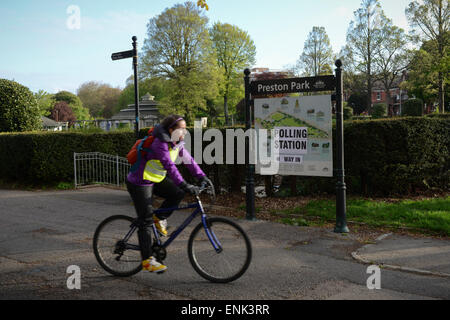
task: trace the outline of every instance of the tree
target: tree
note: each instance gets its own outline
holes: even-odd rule
[[[448,64],[444,61],[446,57],[446,53],[449,49],[450,40],[448,34],[450,31],[450,0],[424,0],[420,2],[416,1],[411,2],[405,12],[411,27],[413,28],[413,32],[424,40],[429,40],[434,41],[437,45],[437,52],[435,64],[439,66],[438,73],[438,90],[439,108],[441,113],[444,113],[445,105],[445,82],[449,75]]]
[[[408,39],[403,29],[393,25],[391,20],[388,19],[386,24],[381,31],[382,42],[375,50],[374,62],[377,74],[383,86],[386,93],[386,103],[389,108],[391,101],[390,91],[396,81],[398,81],[407,68],[411,59],[411,54],[407,47],[408,43]]]
[[[66,91],[61,91],[54,95],[54,100],[57,102],[62,102],[62,101],[66,102],[73,111],[74,114],[78,121],[79,120],[90,120],[91,118],[89,114],[89,110],[83,107],[83,106],[82,102],[78,96],[70,92]]]
[[[309,34],[304,46],[303,52],[298,62],[299,67],[306,76],[316,76],[328,74],[333,74],[332,66],[334,62],[334,56],[330,41],[324,27],[319,27],[315,26]]]
[[[403,108],[402,113],[402,115],[409,116],[422,116],[423,114],[423,104],[422,100],[418,99],[411,99],[407,101],[406,101]]]
[[[87,82],[81,85],[77,91],[78,96],[82,102],[84,107],[88,109],[91,116],[94,117],[102,117],[109,118],[113,115],[119,100],[122,90],[119,88],[114,88],[109,85],[91,81],[92,82]]]
[[[40,114],[43,116],[48,117],[50,114],[50,112],[54,105],[55,101],[54,102],[54,97],[53,95],[48,93],[43,90],[40,90],[36,93],[34,93],[34,96],[37,102]]]
[[[198,0],[197,2],[197,6],[198,6],[207,10],[209,10],[209,7],[206,1],[207,0]]]
[[[247,32],[240,29],[236,26],[228,24],[215,23],[210,32],[213,48],[215,51],[217,59],[217,63],[223,76],[223,88],[221,94],[224,100],[224,109],[226,126],[229,124],[228,100],[230,96],[233,86],[238,83],[237,78],[242,78],[242,72],[246,67],[250,67],[255,64],[256,48],[253,41]]]
[[[347,66],[353,67],[354,72],[363,74],[365,77],[367,97],[368,99],[367,104],[370,110],[372,105],[371,96],[374,80],[374,58],[377,53],[377,49],[383,44],[383,39],[381,30],[385,29],[388,21],[384,13],[378,0],[363,0],[359,9],[354,14],[355,20],[351,22],[347,34],[347,44],[345,49]]]
[[[36,99],[28,88],[16,82],[4,79],[0,79],[0,132],[22,132],[40,129],[42,124],[39,110]]]
[[[404,82],[402,87],[408,91],[410,95],[412,95],[422,100],[427,105],[431,105],[438,101],[439,101],[439,70],[450,70],[450,50],[446,50],[446,56],[441,64],[436,64],[436,57],[438,53],[438,45],[436,41],[429,40],[424,42],[419,50],[417,50],[413,53],[413,57],[409,67],[408,80]],[[444,90],[446,94],[444,101],[448,101],[450,94],[448,88],[450,84],[450,77],[447,76],[443,78],[446,80]],[[450,36],[450,31],[447,35]]]
[[[52,110],[51,111],[51,116],[50,114],[51,119],[52,119],[58,122],[69,122],[69,125],[73,125],[73,124],[77,119],[73,111],[70,107],[67,102],[63,101],[58,101],[60,102],[56,102]]]
[[[217,80],[218,74],[215,66],[213,53],[207,27],[208,19],[194,3],[187,2],[167,9],[158,16],[150,20],[148,25],[147,38],[144,43],[143,52],[141,62],[142,78],[160,78],[168,80],[170,95],[165,99],[168,109],[174,110],[185,115],[187,122],[191,123],[197,111],[206,108],[206,98],[217,95]]]
[[[365,93],[355,92],[349,98],[347,102],[348,106],[352,108],[355,114],[359,115],[366,111],[367,111],[367,96]]]
[[[139,99],[140,99],[149,92],[154,96],[156,101],[161,102],[166,97],[168,97],[168,85],[167,80],[160,78],[148,78],[138,82],[139,90]],[[113,110],[113,114],[118,113],[121,109],[125,109],[129,105],[135,103],[134,86],[134,82],[128,83],[127,81],[127,86],[123,89],[119,97],[117,106]],[[163,113],[163,110],[160,111]],[[161,107],[164,108],[164,106]]]

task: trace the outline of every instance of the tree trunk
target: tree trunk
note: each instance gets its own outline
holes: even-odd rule
[[[226,126],[230,125],[229,124],[228,106],[228,98],[227,93],[224,97],[224,106],[225,122]]]
[[[267,197],[272,197],[273,195],[273,181],[272,176],[266,176],[264,177],[265,185],[265,190]]]
[[[445,98],[444,85],[443,76],[443,72],[439,72],[439,112],[442,114],[446,113],[445,112]]]

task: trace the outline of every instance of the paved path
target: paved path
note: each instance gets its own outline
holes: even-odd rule
[[[227,299],[231,300],[242,299],[258,300],[275,299],[450,299],[450,278],[426,275],[385,269],[381,271],[381,290],[368,290],[366,284],[369,276],[366,265],[354,259],[351,255],[363,246],[353,235],[341,236],[320,228],[302,228],[261,221],[255,222],[239,221],[251,238],[254,251],[252,264],[246,274],[236,282],[225,285],[212,284],[199,277],[189,264],[186,247],[191,227],[169,247],[169,255],[166,263],[170,270],[162,276],[141,273],[131,278],[121,279],[111,277],[98,266],[91,249],[92,237],[97,225],[108,216],[118,214],[135,215],[128,194],[123,191],[100,188],[72,191],[36,192],[0,190],[0,299]],[[81,290],[68,290],[65,284],[69,275],[66,271],[69,265],[79,265],[82,275]],[[178,225],[188,213],[177,213],[169,220],[170,225]],[[439,252],[445,265],[445,243]]]

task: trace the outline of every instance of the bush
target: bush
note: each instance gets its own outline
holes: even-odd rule
[[[411,99],[407,101],[403,104],[402,111],[402,115],[405,116],[422,116],[423,114],[423,101],[419,99]]]
[[[30,90],[26,87],[18,83],[4,79],[0,79],[0,132],[21,132],[39,129],[42,125],[40,114],[36,99]]]
[[[66,182],[72,182],[74,178],[73,152],[81,153],[86,152],[99,152],[121,156],[125,156],[135,141],[135,135],[132,133],[120,132],[122,133],[79,133],[63,132],[59,133],[49,132],[43,133],[0,134],[0,162],[3,164],[0,167],[0,180],[20,182],[32,184],[40,184]]]
[[[353,116],[353,109],[351,107],[347,106],[345,106],[343,110],[343,114],[344,120],[351,120]]]
[[[345,144],[345,171],[348,194],[361,194],[373,196],[405,195],[430,190],[450,191],[450,118],[416,117],[366,121],[346,121],[344,126]],[[134,132],[128,132],[94,133],[40,133],[0,134],[0,180],[28,183],[47,183],[72,182],[74,174],[73,170],[73,152],[100,152],[124,157],[136,140]],[[215,184],[217,190],[240,191],[241,186],[246,183],[245,165],[211,165],[201,164],[202,168]],[[334,194],[337,181],[333,178],[301,177],[297,182],[297,191],[303,195],[315,195],[325,193]],[[189,181],[194,182],[185,168],[180,166],[183,175]],[[262,186],[266,180],[264,176],[256,176],[256,183]],[[336,138],[333,142],[334,160],[336,164]],[[142,137],[147,134],[148,129],[143,129],[139,132]],[[224,149],[226,146],[226,135],[224,134]],[[210,142],[204,142],[203,147],[207,146]]]
[[[372,118],[375,119],[379,119],[387,116],[387,105],[385,104],[374,104],[372,110]]]

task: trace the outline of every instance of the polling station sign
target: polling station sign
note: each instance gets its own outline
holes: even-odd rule
[[[263,175],[268,174],[333,177],[332,124],[332,114],[331,95],[320,95],[318,96],[292,97],[260,99],[255,99],[255,130],[263,129],[267,130],[267,141],[259,141],[259,146],[267,147],[268,153],[276,155],[271,160],[277,162],[277,173],[265,170],[268,165],[257,160],[256,167],[256,172]],[[264,135],[257,134],[260,140]]]

